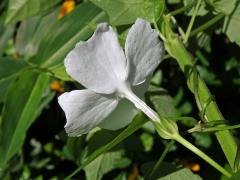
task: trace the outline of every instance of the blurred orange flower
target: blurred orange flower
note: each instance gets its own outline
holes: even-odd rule
[[[128,177],[128,180],[137,180],[137,179],[139,176],[139,171],[136,165],[135,164],[131,173]]]
[[[75,7],[75,0],[65,0],[63,4],[62,5],[62,6],[60,10],[60,12],[58,16],[58,19],[60,19],[65,15],[71,12]]]
[[[199,172],[200,170],[200,165],[195,163],[196,164],[192,164],[191,169],[193,172]]]
[[[53,81],[50,86],[51,90],[58,91],[56,92],[63,93],[64,92],[64,88],[62,86],[59,81]]]
[[[199,172],[201,169],[200,164],[196,163],[192,163],[185,161],[181,162],[181,163],[183,166],[184,167],[189,169],[193,171],[194,172]]]

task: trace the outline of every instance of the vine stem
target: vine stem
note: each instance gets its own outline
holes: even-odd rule
[[[212,97],[213,97],[206,85],[204,81],[199,75],[197,76],[193,75],[196,73],[190,73],[193,71],[198,71],[194,67],[194,60],[190,53],[187,50],[183,42],[179,38],[177,34],[173,32],[170,22],[170,16],[163,16],[161,27],[161,31],[155,24],[155,27],[161,34],[165,38],[164,42],[165,48],[169,55],[176,60],[180,68],[184,73],[187,78],[187,83],[188,87],[193,94],[196,93],[201,106],[202,105],[207,104],[204,108],[204,115],[207,121],[224,120],[224,118],[219,109],[215,101]],[[237,150],[237,145],[235,139],[229,131],[225,130],[226,131],[220,131],[215,133],[215,134],[222,149],[231,167],[233,168],[236,154]],[[198,107],[200,111],[200,113],[203,107]],[[208,99],[213,99],[209,103],[206,103],[210,100]]]
[[[227,177],[231,177],[231,174],[227,171],[221,166],[208,156],[203,152],[197,148],[178,134],[174,134],[173,137],[173,139],[177,141],[184,146],[200,157],[203,159],[219,171]]]
[[[195,6],[193,5],[197,2],[195,1],[185,6],[173,11],[169,13],[169,15],[174,16],[179,14],[187,10],[193,6]]]
[[[147,178],[147,179],[151,180],[154,175],[159,167],[160,167],[161,164],[164,159],[172,146],[175,142],[174,140],[171,140],[167,145],[164,150],[158,161],[157,161],[148,177]]]
[[[197,28],[193,30],[192,31],[189,36],[190,37],[194,36],[200,32],[205,31],[203,30],[207,29],[213,25],[224,17],[225,17],[225,15],[221,13],[219,14],[207,22]]]
[[[198,0],[197,2],[196,9],[195,7],[194,12],[192,16],[186,32],[185,35],[185,37],[183,43],[185,44],[187,42],[191,31],[195,20],[197,14],[201,3],[201,0]]]

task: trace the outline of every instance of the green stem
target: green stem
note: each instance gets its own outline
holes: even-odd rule
[[[195,1],[193,1],[193,2],[189,4],[186,6],[180,8],[169,13],[169,15],[174,16],[183,12],[184,12],[193,6],[195,6],[193,5],[197,2]]]
[[[152,178],[156,172],[157,170],[160,166],[163,160],[169,151],[172,146],[175,142],[174,140],[171,140],[167,145],[164,150],[161,156],[160,157],[160,158],[154,166],[153,169],[150,174],[148,178],[146,179],[150,179],[148,180],[152,179]]]
[[[165,38],[165,42],[164,40],[166,50],[173,58],[177,60],[177,62],[182,70],[186,76],[188,81],[188,86],[192,93],[197,93],[199,104],[203,107],[198,107],[201,112],[205,103],[209,101],[209,99],[212,99],[204,109],[205,114],[204,115],[207,121],[224,120],[223,116],[219,110],[217,105],[213,98],[204,81],[198,74],[196,77],[196,73],[192,73],[193,71],[197,72],[196,68],[194,68],[194,59],[186,49],[184,45],[178,37],[172,30],[170,24],[170,16],[163,16],[163,22],[161,28],[161,32]],[[237,151],[237,146],[235,141],[231,133],[227,131],[220,131],[215,133],[223,151],[232,169],[234,165],[235,156]]]
[[[212,127],[206,128],[202,127],[204,128],[199,127],[195,127],[188,130],[187,131],[188,133],[199,132],[210,132],[219,131],[230,130],[238,128],[240,128],[240,124],[238,125],[229,126],[219,127]]]
[[[197,14],[201,3],[201,0],[198,0],[196,7],[192,16],[186,32],[184,41],[182,42],[185,43],[187,42],[191,31],[195,20]]]
[[[234,173],[237,173],[239,170],[240,154],[240,147],[238,144],[237,152],[234,164],[234,170],[233,168]]]
[[[175,18],[173,17],[175,16],[171,16],[172,23],[173,22],[176,26],[177,28],[178,26],[178,31],[181,36],[182,39],[185,39],[186,36],[183,30],[180,25],[179,26]],[[155,26],[157,26],[156,23]]]
[[[138,108],[148,116],[152,121],[158,133],[161,137],[178,141],[180,143],[190,150],[203,159],[218,170],[223,174],[228,177],[231,177],[231,174],[229,173],[217,163],[212,159],[204,153],[189,142],[179,135],[177,128],[173,125],[173,121],[164,118],[160,119],[156,112],[146,105],[143,101],[133,94],[127,94],[127,98],[133,102],[137,108]],[[157,163],[154,167],[153,171],[150,175],[150,177],[151,177],[161,163],[163,159],[168,151],[170,147],[167,146],[158,162]]]
[[[212,159],[204,153],[189,142],[179,135],[177,125],[172,121],[164,118],[160,118],[154,110],[153,110],[134,94],[128,93],[130,94],[126,94],[126,97],[135,104],[136,107],[138,108],[149,117],[152,121],[159,135],[164,138],[169,139],[176,140],[190,150],[203,159],[218,170],[223,174],[228,177],[231,177],[231,174],[228,172]],[[157,163],[154,167],[153,171],[150,175],[150,177],[151,177],[161,163],[163,159],[168,151],[170,147],[167,146],[158,162]]]
[[[231,177],[231,174],[227,171],[221,166],[207,155],[192,144],[186,140],[181,136],[178,134],[174,134],[173,136],[173,140],[174,139],[187,148],[197,155],[203,159],[219,171],[227,177]]]
[[[225,15],[221,13],[222,14],[219,14],[210,20],[199,27],[195,29],[190,33],[189,37],[190,37],[194,36],[200,32],[201,32],[210,27],[223,18]]]

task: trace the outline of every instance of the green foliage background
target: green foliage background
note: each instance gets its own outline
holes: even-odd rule
[[[193,95],[187,86],[187,81],[176,60],[167,53],[164,60],[153,75],[149,89],[145,96],[147,103],[159,113],[178,121],[180,132],[184,134],[189,129],[195,127],[194,132],[185,134],[186,138],[235,174],[231,179],[238,178],[239,163],[240,155],[232,154],[234,158],[234,167],[230,168],[213,132],[229,128],[239,123],[240,111],[240,34],[240,0],[202,0],[198,11],[195,11],[197,1],[191,0],[96,0],[76,1],[76,7],[62,18],[57,19],[63,2],[59,0],[48,1],[44,0],[1,0],[0,5],[0,153],[0,179],[62,179],[66,177],[77,169],[82,170],[74,176],[78,179],[115,179],[119,180],[135,178],[144,179],[207,179],[225,179],[222,175],[201,159],[177,143],[161,139],[143,114],[139,113],[127,128],[116,131],[111,131],[95,129],[88,134],[77,138],[69,138],[64,131],[65,117],[57,102],[57,98],[61,92],[52,90],[50,85],[57,80],[66,91],[84,88],[79,84],[73,81],[66,73],[63,66],[63,60],[67,53],[81,40],[86,40],[91,36],[98,22],[107,22],[116,28],[119,35],[119,41],[123,46],[128,31],[137,17],[144,18],[154,25],[163,23],[163,15],[172,14],[174,18],[171,29],[179,35],[180,39],[184,38],[182,33],[187,31],[191,17],[197,15],[185,46],[192,56],[194,66],[204,80],[214,96],[210,101],[216,101],[226,119],[217,119],[211,123],[204,123],[204,112],[199,112]],[[186,163],[190,164],[198,163],[202,169],[195,174],[185,168]],[[156,163],[162,155],[165,147],[168,153],[161,164]],[[236,128],[230,131],[238,142],[239,133]]]

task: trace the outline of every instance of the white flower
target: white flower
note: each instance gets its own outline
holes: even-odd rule
[[[130,30],[127,37],[125,47],[125,54],[118,41],[117,35],[109,25],[105,23],[99,24],[94,34],[88,41],[78,43],[74,49],[68,54],[65,60],[65,64],[66,70],[69,75],[88,89],[82,90],[76,90],[62,94],[59,98],[59,103],[66,115],[67,122],[65,126],[66,132],[71,136],[78,136],[87,133],[93,128],[97,126],[107,129],[114,130],[126,126],[136,114],[133,104],[154,120],[158,120],[158,116],[140,99],[134,94],[142,95],[146,91],[148,84],[148,78],[161,61],[164,53],[163,46],[156,31],[151,28],[149,23],[141,19],[137,19],[135,23]]]

